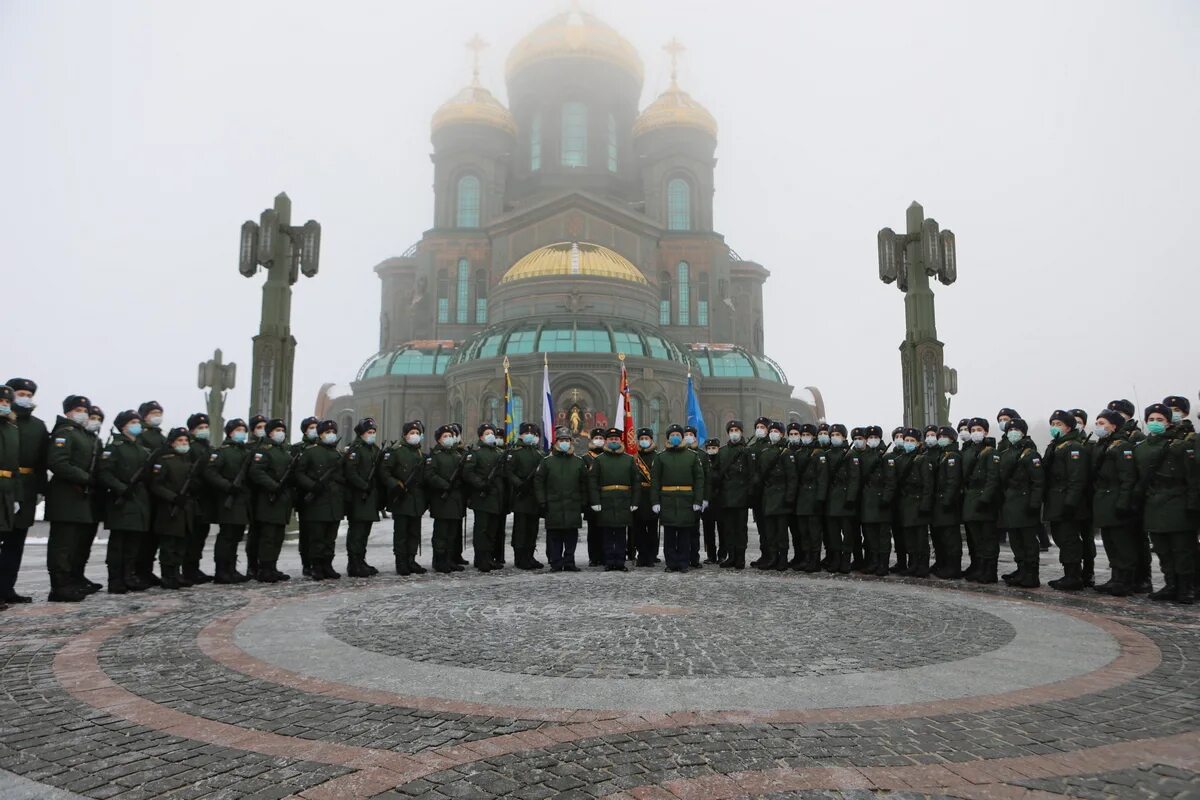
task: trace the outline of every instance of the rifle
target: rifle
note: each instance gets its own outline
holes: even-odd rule
[[[254,460],[254,453],[246,447],[246,455],[241,464],[238,471],[230,485],[230,490],[227,494],[223,503],[224,508],[228,509],[232,507],[235,494],[239,493],[242,489],[245,483],[250,465]]]
[[[367,500],[372,490],[376,474],[386,451],[391,449],[395,445],[395,441],[385,443],[379,450],[366,477],[367,489],[363,491],[360,499],[363,501]]]
[[[325,482],[333,473],[334,471],[342,466],[342,457],[339,455],[338,459],[330,464],[328,467],[319,474],[314,484],[313,488],[306,493],[303,498],[303,502],[308,503],[315,499],[318,493],[318,489],[322,489]]]
[[[401,496],[408,493],[408,487],[416,477],[418,472],[421,471],[425,463],[424,457],[418,452],[418,460],[416,464],[405,478],[398,480],[388,499],[389,506],[400,500]]]
[[[179,502],[187,499],[189,494],[191,485],[195,477],[199,467],[203,464],[203,460],[199,458],[195,458],[183,484],[177,494],[175,504],[173,504],[169,514],[169,519],[174,519],[179,509]]]
[[[450,493],[455,487],[456,483],[461,479],[461,475],[466,461],[465,456],[460,455],[458,464],[448,480],[448,488],[440,494],[440,499],[446,499]]]
[[[286,487],[287,483],[292,477],[299,459],[303,453],[302,450],[296,452],[292,455],[286,468],[283,474],[278,481],[278,488],[268,494],[268,501],[273,505],[278,499],[279,495]]]
[[[86,496],[90,494],[92,484],[94,480],[94,476],[98,455],[102,447],[101,448],[99,434],[93,442],[93,448],[91,457],[87,471],[88,473],[88,483],[83,486],[82,493]]]
[[[479,493],[481,497],[486,496],[489,492],[488,487],[492,484],[495,479],[498,469],[503,466],[505,459],[502,455],[497,458],[486,477],[485,480],[484,488],[480,489]]]
[[[115,503],[119,505],[124,502],[137,484],[142,481],[146,469],[152,462],[169,449],[169,445],[164,444],[150,453],[134,472],[127,483],[126,489],[116,498]]]

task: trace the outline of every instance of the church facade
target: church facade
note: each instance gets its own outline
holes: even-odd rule
[[[762,296],[769,270],[737,254],[714,228],[713,203],[717,123],[711,114],[673,81],[646,109],[639,109],[644,66],[634,46],[594,15],[576,10],[557,15],[536,28],[514,47],[506,61],[507,108],[476,79],[433,113],[432,126],[435,208],[433,224],[409,250],[374,267],[382,285],[379,347],[354,376],[348,393],[323,388],[316,413],[346,422],[368,415],[378,419],[383,437],[397,437],[403,420],[460,421],[472,432],[478,423],[504,421],[504,363],[508,361],[513,388],[514,421],[541,421],[543,364],[548,364],[557,423],[582,431],[613,422],[622,356],[629,375],[635,423],[661,432],[671,422],[685,422],[687,375],[692,374],[710,436],[719,436],[729,418],[815,421],[825,415],[819,391],[807,386],[808,399],[797,398],[783,369],[765,354]]]

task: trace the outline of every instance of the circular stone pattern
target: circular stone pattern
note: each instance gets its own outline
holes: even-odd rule
[[[898,594],[867,604],[857,588],[845,583],[777,582],[752,585],[742,581],[684,582],[673,576],[639,574],[637,581],[544,581],[534,588],[524,581],[443,584],[429,591],[383,598],[346,608],[326,618],[325,633],[355,647],[417,662],[523,675],[568,678],[785,678],[894,670],[956,661],[990,652],[1010,642],[1017,632],[1009,622],[973,607],[921,595]]]

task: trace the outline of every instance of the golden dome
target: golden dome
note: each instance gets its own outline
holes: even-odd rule
[[[631,73],[641,85],[644,70],[642,61],[635,47],[609,25],[591,14],[575,9],[552,17],[525,36],[511,51],[507,61],[506,74],[509,79],[520,70],[534,63],[561,58],[579,58],[596,60],[614,65]]]
[[[484,87],[476,81],[460,91],[437,109],[432,118],[432,134],[446,126],[457,124],[475,124],[489,126],[500,129],[515,137],[517,132],[517,126],[510,112]]]
[[[636,266],[619,254],[605,247],[596,244],[580,242],[560,242],[534,250],[517,261],[501,278],[500,284],[532,277],[582,275],[617,279],[643,284],[649,283]]]
[[[672,127],[688,127],[701,130],[715,139],[717,135],[717,123],[713,115],[672,80],[670,87],[651,103],[634,122],[633,133],[635,137],[656,129]]]

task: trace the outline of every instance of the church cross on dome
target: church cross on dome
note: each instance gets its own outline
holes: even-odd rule
[[[472,54],[472,65],[473,83],[479,86],[480,62],[480,58],[481,52],[490,45],[476,33],[465,45]]]
[[[672,85],[677,84],[678,65],[678,61],[681,54],[686,51],[686,47],[680,42],[676,36],[670,41],[663,46],[663,50],[667,52],[671,60],[671,79]]]

